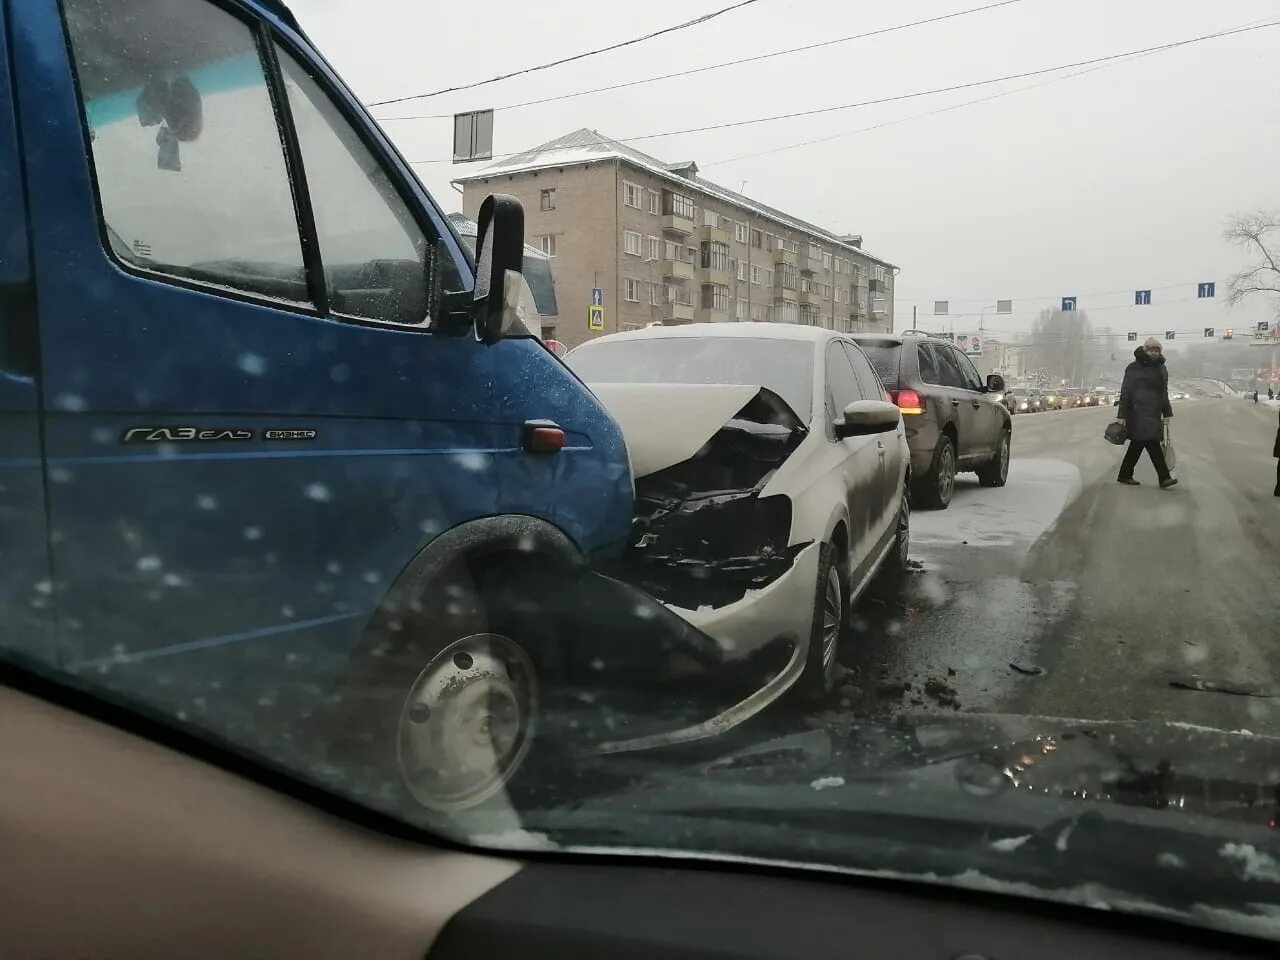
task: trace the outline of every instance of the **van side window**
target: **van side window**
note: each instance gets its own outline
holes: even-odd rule
[[[309,301],[298,226],[281,136],[253,32],[245,23],[206,0],[179,0],[140,8],[129,0],[63,0],[106,239],[116,258],[136,269],[295,302]]]
[[[833,422],[841,420],[844,409],[848,404],[864,398],[854,370],[840,341],[833,341],[827,346],[826,357],[827,401],[829,405],[829,413]]]
[[[942,385],[965,390],[966,384],[954,351],[951,347],[944,345],[935,345],[934,352]]]
[[[434,238],[428,240],[377,159],[306,70],[284,50],[277,48],[304,167],[332,313],[399,324],[423,324],[428,318],[429,267]],[[446,287],[459,282],[445,278]]]
[[[860,386],[863,398],[871,400],[882,400],[886,399],[885,387],[878,374],[860,348],[854,344],[844,340],[843,344]]]

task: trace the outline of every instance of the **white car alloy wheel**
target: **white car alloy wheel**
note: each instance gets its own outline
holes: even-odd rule
[[[843,592],[837,567],[833,563],[828,571],[824,594],[822,616],[822,668],[824,677],[829,678],[834,674],[843,619]]]
[[[502,789],[516,773],[530,748],[537,707],[537,681],[533,665],[521,647],[505,635],[485,633],[464,637],[443,648],[418,675],[403,702],[396,731],[397,757],[401,778],[407,790],[424,806],[434,810],[459,810],[481,803]]]

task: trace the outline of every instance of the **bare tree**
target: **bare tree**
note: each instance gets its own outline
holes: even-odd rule
[[[1233,275],[1228,282],[1228,306],[1234,306],[1257,294],[1270,295],[1275,301],[1273,305],[1276,315],[1280,318],[1280,211],[1259,210],[1232,216],[1227,222],[1223,235],[1226,241],[1245,250],[1254,260],[1253,265]]]

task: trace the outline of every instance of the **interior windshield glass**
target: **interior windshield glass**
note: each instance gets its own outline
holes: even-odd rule
[[[1280,125],[1276,121],[1280,10],[1275,1],[925,0],[906,5],[719,0],[632,8],[590,0],[492,0],[482,7],[397,0],[0,0],[0,662],[17,677],[62,685],[182,732],[190,749],[235,756],[354,815],[372,810],[422,836],[475,847],[759,861],[976,890],[1022,905],[1035,898],[1280,939]]]

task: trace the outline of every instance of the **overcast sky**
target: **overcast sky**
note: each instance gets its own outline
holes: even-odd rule
[[[1262,304],[1227,313],[1224,301],[1194,301],[1197,281],[1223,280],[1242,260],[1219,236],[1229,213],[1280,205],[1279,26],[1163,52],[1053,83],[1037,78],[818,116],[639,141],[632,145],[667,161],[695,159],[702,174],[834,231],[862,233],[866,249],[899,265],[896,325],[902,329],[917,304],[924,327],[937,298],[950,300],[956,329],[975,327],[978,312],[997,298],[1013,298],[1015,315],[986,320],[988,334],[1024,328],[1038,309],[1073,294],[1096,326],[1142,331],[1234,326],[1243,332],[1270,314]],[[1001,9],[746,65],[496,114],[495,153],[515,152],[584,126],[621,138],[879,98],[1109,55],[1280,17],[1278,0],[1022,0]],[[703,0],[681,5],[564,0],[439,3],[410,0],[290,0],[303,27],[365,102],[449,87],[616,42],[729,5],[729,0]],[[444,114],[576,91],[872,30],[982,5],[985,0],[901,0],[897,3],[760,1],[703,25],[580,62],[464,92],[374,109],[375,115]],[[411,160],[441,160],[451,152],[451,121],[429,118],[383,124]],[[460,198],[448,182],[465,168],[439,162],[414,167],[446,210],[458,210]],[[1030,84],[1043,84],[1002,98],[865,132],[854,131]],[[726,162],[731,157],[845,132],[832,142]],[[1153,288],[1153,307],[1131,307],[1135,288]]]

